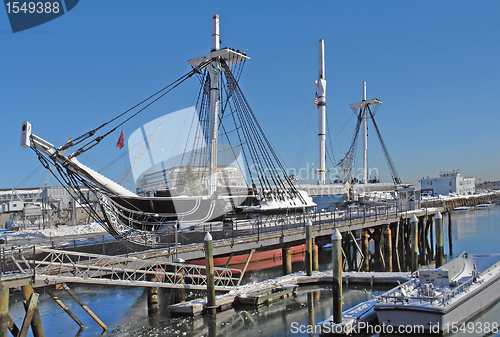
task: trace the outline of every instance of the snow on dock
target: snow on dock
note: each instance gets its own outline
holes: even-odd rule
[[[286,298],[289,296],[283,296],[282,290],[292,285],[298,286],[293,288],[293,293],[299,287],[318,284],[332,284],[332,270],[319,272],[313,272],[313,276],[307,276],[305,272],[299,272],[259,282],[242,285],[237,288],[225,294],[216,296],[216,306],[218,312],[226,310],[237,304],[237,298],[247,298],[259,292],[267,296],[272,293],[276,294],[275,298],[271,298],[270,302]],[[344,272],[342,277],[345,284],[382,285],[396,285],[408,281],[412,274],[408,272]],[[169,309],[172,315],[177,316],[194,316],[202,314],[206,305],[206,298],[199,298],[187,302],[170,305]],[[256,301],[256,307],[260,302]]]

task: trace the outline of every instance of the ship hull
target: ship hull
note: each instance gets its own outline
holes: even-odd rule
[[[275,249],[272,250],[253,253],[246,271],[248,271],[278,267],[282,265],[282,249]],[[228,256],[224,257],[218,257],[214,258],[214,266],[218,266],[225,267],[229,259],[228,268],[243,270],[250,254],[241,254],[239,255],[235,255],[231,257]],[[291,247],[292,262],[303,261],[305,256],[305,244]],[[205,259],[189,260],[189,264],[205,265]]]

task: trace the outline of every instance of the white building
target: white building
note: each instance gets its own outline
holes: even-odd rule
[[[459,170],[448,172],[441,172],[439,177],[433,178],[426,177],[421,179],[421,196],[432,196],[447,195],[454,193],[461,195],[469,195],[475,193],[475,178],[466,178],[460,175]]]

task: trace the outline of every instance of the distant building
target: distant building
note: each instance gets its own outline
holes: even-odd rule
[[[81,222],[87,222],[91,220],[87,210],[86,202],[95,205],[97,201],[96,196],[87,189],[81,188],[86,200],[75,201],[66,189],[61,186],[54,186],[36,189],[32,188],[6,189],[0,189],[0,228],[2,228],[8,223],[18,223],[20,227],[24,228],[45,226],[55,224],[67,224]]]
[[[421,196],[431,196],[448,195],[454,193],[461,195],[469,195],[475,193],[475,178],[466,178],[460,175],[458,170],[447,172],[441,172],[439,177],[433,178],[426,177],[421,179]]]

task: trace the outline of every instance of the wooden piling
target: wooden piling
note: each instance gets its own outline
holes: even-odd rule
[[[448,214],[448,233],[449,251],[449,257],[452,258],[453,258],[453,253],[452,234],[452,220],[451,211],[449,211]]]
[[[441,213],[438,211],[434,218],[435,223],[435,227],[436,249],[436,256],[435,260],[436,268],[442,267],[444,255],[443,238],[443,221]]]
[[[430,234],[430,243],[431,253],[431,257],[433,257],[435,256],[434,241],[434,234],[433,225],[434,221],[432,216],[430,219],[429,227],[430,226],[429,232]]]
[[[312,222],[309,220],[307,220],[306,225],[306,253],[305,257],[306,267],[306,272],[307,276],[312,276],[312,269],[313,271],[312,264]]]
[[[319,250],[318,245],[314,244],[312,246],[312,267],[313,271],[319,271]]]
[[[410,224],[411,232],[410,231],[411,239],[411,271],[413,272],[418,270],[418,221],[417,216],[413,215],[410,220]]]
[[[30,325],[33,325],[33,318],[35,314],[35,311],[38,311],[38,307],[37,307],[39,295],[38,294],[33,292],[30,296],[29,298],[24,304],[26,312],[20,331],[18,335],[18,336],[23,337],[27,336],[28,331]],[[39,329],[37,326],[36,330],[35,329],[31,328],[35,336],[35,331],[39,334]],[[43,335],[43,331],[42,329],[42,333]]]
[[[7,337],[8,335],[9,310],[9,288],[3,288],[1,289],[0,290],[0,337]]]
[[[369,247],[369,235],[367,230],[363,230],[361,235],[362,243],[362,251],[364,258],[363,257],[362,270],[365,271],[369,271],[369,262],[370,258]]]
[[[419,250],[419,260],[422,265],[425,265],[426,261],[426,255],[425,242],[426,238],[425,231],[425,218],[426,217],[422,216],[418,218],[418,238],[419,246],[418,244]]]
[[[64,283],[63,282],[62,286],[65,291],[86,311],[101,327],[104,331],[108,330],[107,326],[86,306],[85,303],[78,298],[76,294],[74,294],[68,286]]]
[[[206,268],[207,290],[207,297],[206,310],[207,314],[212,315],[216,315],[216,303],[214,277],[213,249],[212,242],[212,238],[211,233],[207,232],[204,239],[205,261]]]
[[[286,247],[282,248],[282,260],[283,274],[286,275],[291,274],[292,272],[292,266],[291,247]]]
[[[159,308],[158,301],[158,287],[149,287],[147,288],[148,306],[148,312],[151,313],[157,312]],[[157,281],[155,277],[150,277],[148,282],[153,282],[153,283]]]
[[[53,293],[49,289],[45,289],[45,293],[46,291],[58,305],[80,326],[80,328],[84,328],[85,326],[61,300]]]
[[[37,306],[34,310],[32,319],[31,320],[31,326],[33,333],[34,337],[45,337],[42,324],[38,308]],[[23,296],[26,301],[29,301],[31,297],[34,292],[33,287],[30,285],[26,285],[22,287],[22,290]]]
[[[384,250],[385,256],[384,256],[386,271],[391,272],[393,271],[392,247],[392,240],[391,229],[387,227],[384,231]]]
[[[184,303],[186,299],[186,292],[185,288],[174,288],[172,289],[171,290],[171,297],[170,302],[171,304]],[[185,283],[184,277],[181,275],[186,272],[182,268],[178,270],[178,274],[181,276],[177,276],[176,278],[178,283],[184,285]],[[175,262],[180,262],[177,258]]]
[[[342,241],[342,237],[338,229],[336,229],[332,235],[332,253],[333,275],[333,323],[341,323],[343,319],[342,318],[342,255],[341,251]]]

